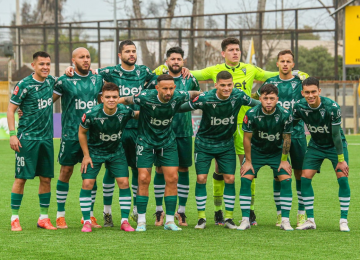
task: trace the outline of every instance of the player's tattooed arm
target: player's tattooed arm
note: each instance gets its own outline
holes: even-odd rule
[[[126,96],[128,97],[123,97],[119,98],[119,99],[118,103],[120,104],[129,105],[134,104],[134,96]]]
[[[79,142],[83,152],[84,157],[83,158],[81,166],[81,173],[86,173],[88,165],[90,164],[93,169],[93,163],[89,153],[88,145],[87,140],[87,133],[88,129],[83,128],[80,124],[79,129],[78,136],[79,138]]]
[[[22,148],[21,144],[17,136],[16,137],[15,124],[15,112],[18,107],[18,106],[10,102],[9,101],[8,111],[7,109],[7,114],[8,128],[10,132],[10,145],[11,149],[15,151],[20,152],[19,148]]]
[[[279,173],[280,171],[280,169],[284,169],[291,177],[292,174],[292,170],[291,166],[287,160],[288,154],[290,150],[291,142],[291,134],[283,134],[283,146],[282,155],[280,163],[278,170]]]
[[[192,100],[198,96],[199,96],[201,92],[199,91],[188,91],[189,95],[190,95],[190,99]]]
[[[251,145],[252,133],[250,132],[245,132],[244,130],[244,137],[243,142],[245,154],[245,161],[240,170],[241,177],[243,177],[250,169],[255,174],[251,159]]]

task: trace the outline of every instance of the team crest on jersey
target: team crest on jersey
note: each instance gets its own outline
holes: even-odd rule
[[[47,78],[46,81],[49,85],[50,83],[50,82]]]
[[[122,78],[123,72],[120,71],[119,74],[120,78],[121,76]]]
[[[319,110],[322,117],[323,118],[324,118],[325,112],[326,110],[322,108],[322,109]]]
[[[246,68],[243,68],[242,70],[245,75],[246,75]]]
[[[296,82],[291,82],[292,87],[294,90],[297,84]]]
[[[278,123],[280,116],[278,115],[273,116],[275,117],[276,123]]]
[[[233,108],[236,102],[236,100],[234,99],[230,101],[232,102],[231,103],[231,104]]]
[[[140,70],[136,70],[136,72],[139,78],[140,74]]]
[[[176,106],[176,101],[173,101],[171,104],[171,105],[174,110],[175,104]]]
[[[37,86],[35,87],[36,91],[38,91],[38,87]]]
[[[182,83],[185,87],[185,83],[186,83],[185,79],[182,79]]]
[[[94,86],[95,86],[96,78],[93,76],[89,78],[91,79],[91,80]]]
[[[152,105],[153,110],[157,109],[156,108],[156,105]]]
[[[118,115],[119,122],[121,123],[123,118],[123,117],[122,113],[121,115]]]

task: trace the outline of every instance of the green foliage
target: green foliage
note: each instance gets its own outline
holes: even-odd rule
[[[350,205],[349,218],[350,233],[339,231],[340,208],[338,198],[338,185],[330,160],[325,160],[321,168],[321,174],[316,174],[312,182],[316,198],[314,203],[317,230],[286,232],[275,226],[276,214],[272,188],[273,176],[272,170],[266,166],[261,169],[256,180],[255,211],[257,215],[258,226],[254,226],[245,231],[230,230],[220,226],[215,226],[213,218],[212,175],[208,175],[207,188],[208,199],[206,211],[207,217],[207,228],[203,230],[194,230],[197,219],[197,212],[194,194],[196,178],[194,166],[190,167],[190,191],[186,211],[189,226],[178,232],[166,231],[161,227],[154,227],[155,200],[152,182],[150,185],[147,224],[148,231],[143,233],[120,231],[120,211],[117,197],[119,189],[115,188],[112,209],[115,227],[109,228],[94,229],[92,233],[87,234],[81,233],[81,215],[79,203],[79,193],[81,188],[80,165],[75,166],[73,175],[70,180],[70,188],[66,204],[66,218],[69,228],[65,230],[46,230],[35,228],[39,212],[38,188],[39,182],[38,178],[26,181],[25,192],[19,214],[23,232],[10,232],[10,193],[14,178],[15,164],[14,153],[9,146],[9,141],[0,141],[0,156],[2,160],[2,187],[0,191],[0,218],[2,222],[0,229],[0,250],[2,259],[83,259],[87,258],[96,259],[237,259],[325,259],[358,259],[359,245],[360,217],[357,210],[360,191],[357,187],[360,182],[360,162],[357,158],[360,136],[347,136],[350,161],[351,176],[350,181],[352,201]],[[51,181],[52,192],[49,216],[53,224],[55,224],[56,210],[56,184],[61,167],[55,161],[55,178]],[[98,177],[98,189],[94,212],[99,224],[103,224],[102,215],[103,207],[101,185],[104,172],[104,166]],[[292,226],[296,227],[297,195],[293,176],[293,203],[290,218]],[[238,196],[236,196],[234,220],[237,224],[241,217]],[[240,185],[239,164],[235,175],[236,194],[239,194]],[[60,146],[59,139],[54,139],[55,159]],[[214,170],[214,165],[211,166],[210,173]],[[135,227],[135,223],[130,221],[131,226]]]

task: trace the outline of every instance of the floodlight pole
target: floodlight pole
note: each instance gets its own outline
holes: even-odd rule
[[[117,41],[117,32],[118,32],[116,28],[117,28],[117,20],[116,5],[116,1],[118,0],[113,0],[114,12],[113,14],[114,18],[114,50],[115,64],[118,64],[119,63],[118,60]]]
[[[55,37],[54,41],[55,59],[55,76],[58,77],[59,77],[59,44],[58,37],[59,39],[58,24],[58,0],[55,0]]]

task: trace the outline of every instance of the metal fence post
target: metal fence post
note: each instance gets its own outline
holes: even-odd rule
[[[72,64],[72,47],[73,49],[72,44],[72,28],[70,23],[69,25],[69,46],[70,62],[70,67]]]
[[[297,29],[298,31],[298,10],[295,10],[295,30],[296,28],[295,37],[295,67],[298,68],[298,34]]]
[[[159,18],[158,21],[158,38],[159,38],[158,42],[159,46],[158,45],[159,57],[158,55],[159,61],[159,65],[163,64],[162,63],[162,52],[161,47],[162,41],[161,36],[162,38],[161,31],[161,20],[163,19]]]
[[[128,40],[132,39],[131,38],[131,20],[128,20]]]
[[[179,30],[178,33],[178,41],[179,47],[182,47],[182,30]]]
[[[243,32],[244,31],[240,30],[240,47],[239,45],[241,53],[240,60],[241,61],[242,60],[243,52]]]
[[[47,23],[43,23],[43,48],[46,53],[47,51],[47,40],[46,33],[46,29],[45,24]]]
[[[228,14],[225,14],[224,19],[225,17],[225,37],[229,36],[228,35],[228,30],[227,32],[228,26]]]
[[[101,37],[100,33],[101,35],[100,26],[100,22],[97,22],[98,27],[97,31],[98,45],[98,55],[97,53],[98,61],[98,68],[101,68],[101,41],[100,43],[101,39]]]
[[[262,22],[263,12],[260,12],[259,15],[259,30],[260,28],[259,35],[259,59],[258,63],[259,67],[262,67],[263,66],[262,43],[262,39],[263,39],[262,35],[263,29],[262,31],[263,26]]]

